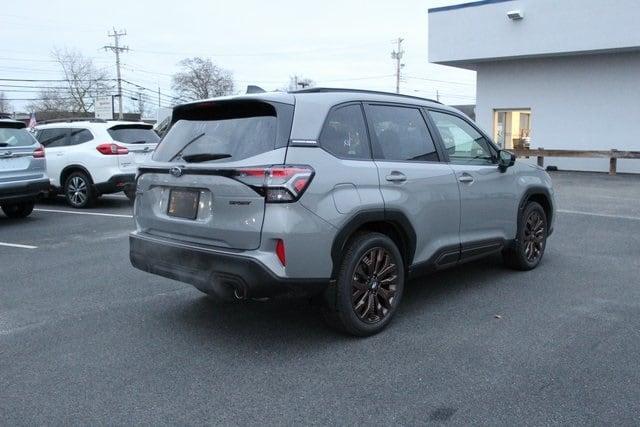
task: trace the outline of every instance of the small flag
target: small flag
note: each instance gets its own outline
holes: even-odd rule
[[[28,122],[28,127],[32,129],[37,125],[35,114],[35,112],[32,112],[30,116],[29,123]]]

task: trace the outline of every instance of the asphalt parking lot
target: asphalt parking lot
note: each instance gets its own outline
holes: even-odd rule
[[[129,264],[127,235],[133,228],[130,203],[123,196],[105,196],[93,210],[73,211],[60,200],[40,203],[31,218],[19,221],[0,216],[0,425],[65,424],[419,424],[432,423],[508,425],[519,424],[638,424],[640,409],[640,177],[574,173],[554,173],[558,205],[556,228],[539,269],[525,273],[509,271],[498,256],[411,282],[395,320],[382,334],[366,339],[349,338],[324,327],[316,307],[305,301],[252,302],[232,305],[215,304],[190,286],[137,271]]]

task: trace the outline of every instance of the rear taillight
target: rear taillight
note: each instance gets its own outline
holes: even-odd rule
[[[106,155],[125,155],[129,153],[129,151],[127,148],[114,143],[105,143],[97,146],[96,148],[101,154]]]
[[[275,203],[281,203],[292,202],[298,200],[309,185],[314,175],[314,170],[309,166],[272,166],[270,167],[261,167],[243,168],[235,170],[233,174],[233,178],[246,184],[253,188],[261,194],[265,196],[266,202]]]
[[[282,266],[286,267],[286,255],[284,242],[281,238],[276,241],[276,246],[275,248],[276,254]]]
[[[44,147],[42,146],[40,146],[34,150],[33,155],[34,158],[45,158],[45,154]]]

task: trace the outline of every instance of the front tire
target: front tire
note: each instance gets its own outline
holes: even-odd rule
[[[405,276],[403,259],[395,243],[385,234],[370,232],[356,235],[349,243],[343,255],[335,287],[328,290],[325,296],[325,318],[331,326],[349,334],[357,336],[369,336],[382,331],[390,322],[400,302],[403,293]]]
[[[33,200],[29,202],[23,202],[19,203],[9,204],[2,205],[2,209],[7,217],[16,219],[19,218],[24,218],[30,215],[34,208],[35,203]]]
[[[518,221],[518,228],[516,240],[511,246],[503,251],[503,257],[506,264],[510,267],[518,270],[525,271],[534,269],[540,262],[544,254],[548,232],[547,216],[544,210],[540,204],[536,202],[529,202],[525,207]]]
[[[84,172],[73,172],[66,179],[64,188],[64,192],[67,203],[71,206],[75,208],[81,209],[89,207],[93,204],[96,198],[96,194],[90,179]]]

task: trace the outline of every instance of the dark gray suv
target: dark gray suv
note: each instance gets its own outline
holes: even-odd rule
[[[46,173],[45,153],[43,148],[25,128],[25,124],[21,122],[7,119],[0,119],[0,206],[5,214],[11,218],[22,218],[27,216],[32,212],[36,198],[42,193],[48,190],[50,183]]]
[[[448,267],[501,251],[508,265],[524,271],[538,266],[554,221],[554,201],[551,179],[543,169],[515,161],[514,155],[498,149],[469,119],[456,110],[430,100],[377,92],[318,88],[288,93],[260,93],[191,103],[175,107],[170,130],[158,146],[151,161],[139,167],[134,215],[137,229],[130,237],[130,257],[134,267],[188,283],[219,299],[261,298],[282,295],[322,295],[328,322],[353,335],[371,335],[388,325],[400,302],[406,280],[427,271]]]

